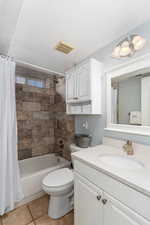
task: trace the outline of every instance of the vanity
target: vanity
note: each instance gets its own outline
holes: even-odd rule
[[[133,144],[134,152],[134,156],[127,156],[122,147],[125,142],[108,138],[104,138],[103,145],[88,148],[84,151],[80,151],[72,154],[74,164],[75,178],[75,225],[150,225],[150,154],[149,147],[137,144]]]
[[[105,72],[105,85],[106,91],[106,105],[107,119],[105,133],[113,132],[114,135],[129,136],[129,141],[119,141],[115,139],[104,138],[103,144],[98,146],[89,148],[72,154],[74,166],[75,192],[75,225],[150,225],[150,139],[150,105],[149,101],[150,97],[150,59],[149,54],[130,61]],[[133,136],[137,135],[144,144],[144,137],[147,137],[147,146],[134,143],[132,148],[132,142]],[[139,141],[139,138],[135,138]]]

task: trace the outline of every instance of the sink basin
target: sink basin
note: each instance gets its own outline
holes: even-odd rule
[[[100,161],[108,165],[112,166],[116,168],[125,169],[135,170],[136,169],[140,169],[144,167],[143,163],[142,163],[138,161],[137,160],[122,156],[110,155],[100,155],[102,156],[98,156],[100,157]]]

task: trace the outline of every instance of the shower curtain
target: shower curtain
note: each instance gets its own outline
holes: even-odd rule
[[[0,215],[3,215],[4,213],[14,209],[16,202],[20,201],[23,197],[20,180],[18,163],[17,154],[17,131],[16,116],[15,83],[15,63],[9,58],[5,58],[0,55]]]

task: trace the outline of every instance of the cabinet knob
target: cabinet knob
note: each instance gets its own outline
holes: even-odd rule
[[[101,195],[98,195],[97,198],[98,201],[102,200],[101,199]]]
[[[102,203],[105,205],[107,203],[107,199],[102,199]]]

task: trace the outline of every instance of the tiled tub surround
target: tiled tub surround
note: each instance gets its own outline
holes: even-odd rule
[[[54,131],[55,137],[55,151],[58,152],[62,153],[62,154],[66,159],[70,160],[70,145],[73,141],[74,137],[74,117],[66,114],[65,92],[65,80],[63,79],[59,79],[59,81],[56,85],[55,105],[54,107],[55,121],[55,127]]]
[[[54,98],[55,91],[54,87],[44,88],[39,88],[21,84],[16,84],[16,99],[17,113],[18,135],[18,151],[19,159],[23,159],[35,156],[46,154],[54,151],[54,130],[53,111],[53,107],[51,107],[53,104],[53,100],[51,104],[50,99]]]
[[[74,221],[73,216],[74,218],[73,211],[62,218],[57,220],[54,220],[48,217],[47,213],[48,209],[48,202],[49,200],[47,195],[46,195],[41,198],[35,200],[14,210],[9,213],[6,214],[2,217],[0,217],[0,225],[74,225]]]
[[[17,113],[18,135],[18,152],[19,160],[33,157],[55,152],[58,152],[66,158],[70,160],[70,153],[69,146],[73,138],[74,134],[74,118],[66,115],[65,110],[65,102],[64,98],[65,88],[65,84],[63,79],[58,79],[58,83],[55,82],[56,78],[55,76],[51,76],[46,74],[21,67],[17,67],[16,71],[16,75],[19,76],[36,77],[43,78],[45,82],[45,88],[39,88],[25,84],[16,84],[16,101]]]

